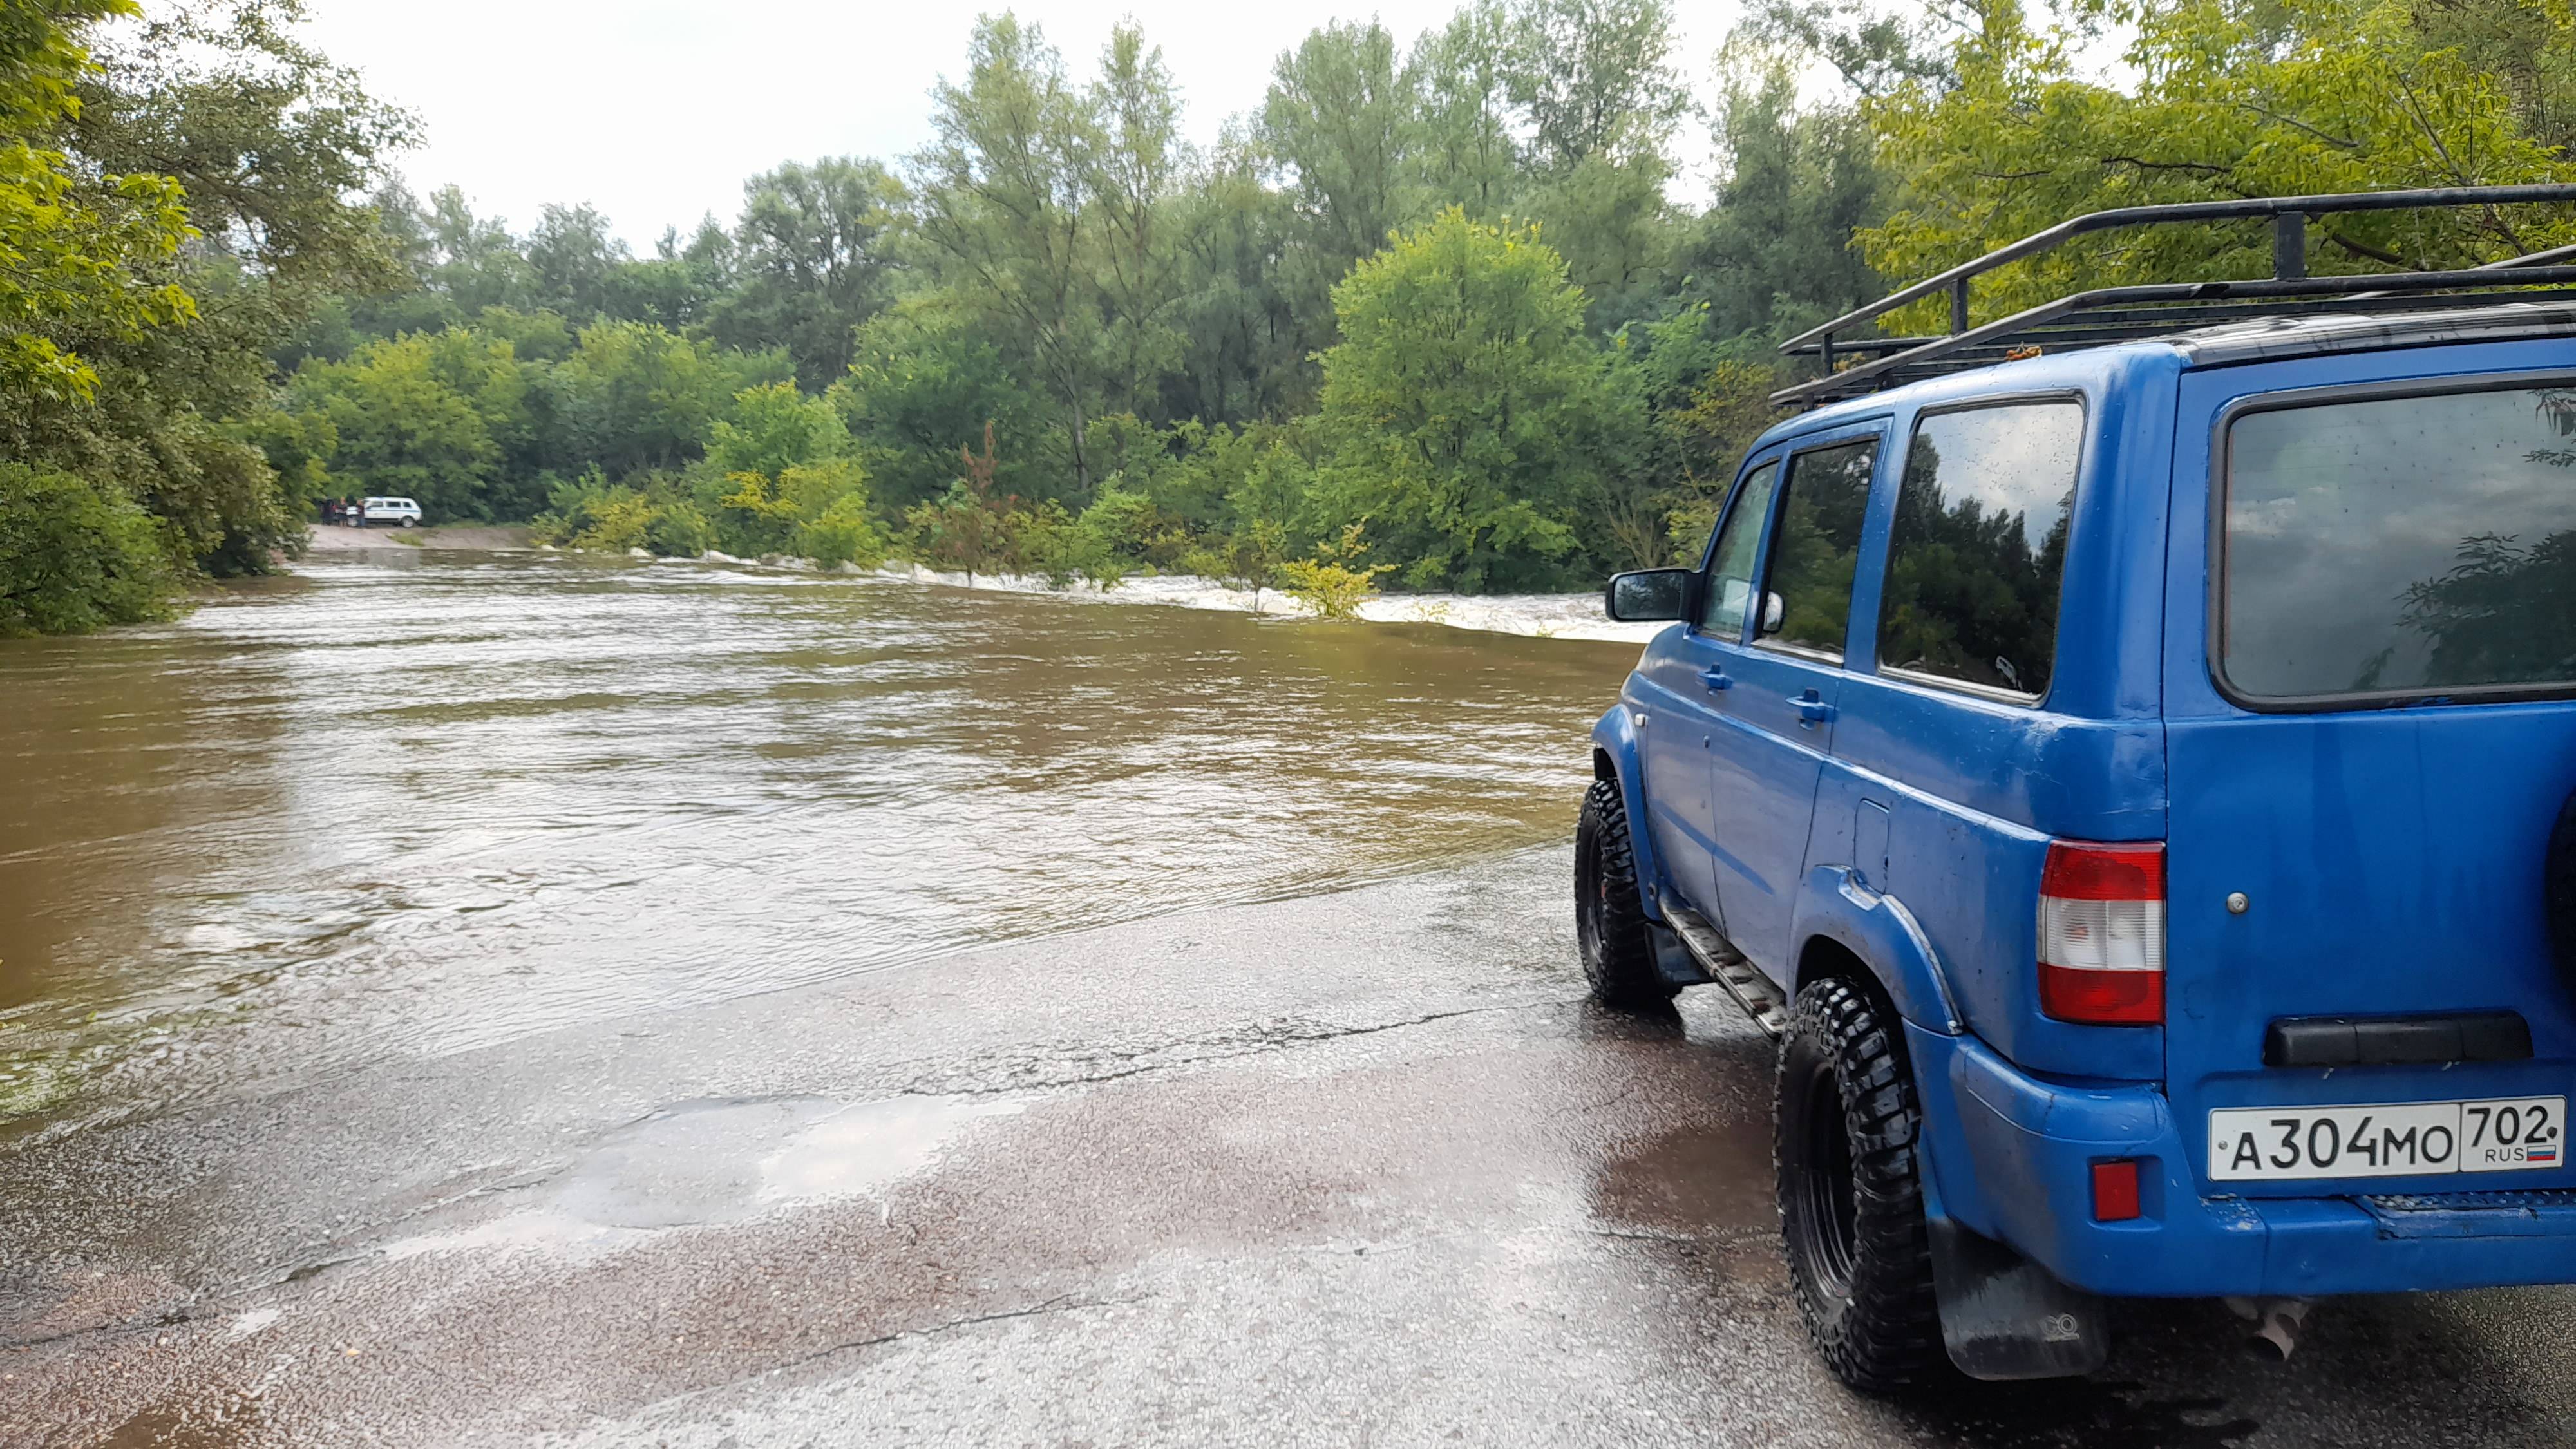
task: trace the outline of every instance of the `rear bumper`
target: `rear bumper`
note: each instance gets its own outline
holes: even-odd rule
[[[2576,1192],[2502,1192],[2407,1198],[2202,1198],[2168,1101],[2155,1087],[2068,1088],[2025,1075],[1972,1036],[1950,1037],[1907,1027],[1924,1109],[1932,1206],[1973,1230],[2009,1244],[2073,1285],[2110,1296],[2313,1296],[2576,1282]],[[2091,1165],[2119,1157],[2140,1160],[2142,1218],[2101,1224],[2091,1217]]]

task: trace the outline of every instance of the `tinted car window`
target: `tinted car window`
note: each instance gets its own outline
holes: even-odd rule
[[[2245,414],[2229,427],[2225,484],[2222,665],[2226,680],[2243,695],[2273,698],[2576,682],[2576,388],[2518,388],[2333,403]]]
[[[1919,423],[1907,453],[1891,534],[1881,606],[1878,655],[1882,665],[2039,696],[2051,680],[2059,595],[2084,419],[2081,404],[2066,401],[1992,407],[1930,415]]]
[[[1772,547],[1766,589],[1783,599],[1782,620],[1769,637],[1841,655],[1845,641],[1858,545],[1878,443],[1873,439],[1797,455],[1792,461],[1780,521]]]
[[[1703,604],[1702,629],[1728,639],[1741,639],[1750,605],[1751,587],[1763,525],[1769,512],[1778,471],[1777,463],[1766,463],[1747,476],[1716,538]]]

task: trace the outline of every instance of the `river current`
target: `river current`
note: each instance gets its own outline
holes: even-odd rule
[[[910,965],[976,945],[1215,904],[1304,894],[1568,837],[1586,772],[1584,734],[1635,657],[1635,644],[1506,637],[1426,624],[1335,624],[742,568],[393,550],[305,563],[296,574],[227,590],[175,624],[81,639],[0,641],[0,1131],[75,1122],[857,972]]]

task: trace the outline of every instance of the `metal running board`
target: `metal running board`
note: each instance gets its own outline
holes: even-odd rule
[[[1738,951],[1703,918],[1694,912],[1666,905],[1665,913],[1675,932],[1713,980],[1725,988],[1759,1027],[1776,1040],[1787,1030],[1789,1003],[1776,985]]]

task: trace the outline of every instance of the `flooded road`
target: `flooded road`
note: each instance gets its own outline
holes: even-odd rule
[[[1169,607],[1120,607],[764,571],[384,550],[227,596],[170,628],[0,647],[0,1056],[0,1124],[165,1106],[277,1076],[452,1052],[621,1013],[715,1001],[958,950],[1196,906],[1301,894],[1565,837],[1584,775],[1582,735],[1636,655],[1631,645],[1500,638],[1429,625],[1350,627]]]
[[[1592,1007],[1575,964],[1564,832],[1587,723],[1629,649],[939,593],[910,587],[529,560],[323,570],[161,630],[0,651],[13,712],[6,921],[19,1092],[53,1095],[0,1138],[0,1449],[227,1449],[231,1446],[1492,1445],[1787,1449],[2576,1449],[2576,1294],[2544,1289],[2325,1303],[2288,1366],[2256,1365],[2218,1303],[2122,1304],[2112,1362],[2088,1380],[1865,1397],[1842,1390],[1805,1344],[1771,1207],[1771,1043],[1709,990],[1647,1018]],[[44,1076],[34,1039],[72,1043],[68,1067]]]

